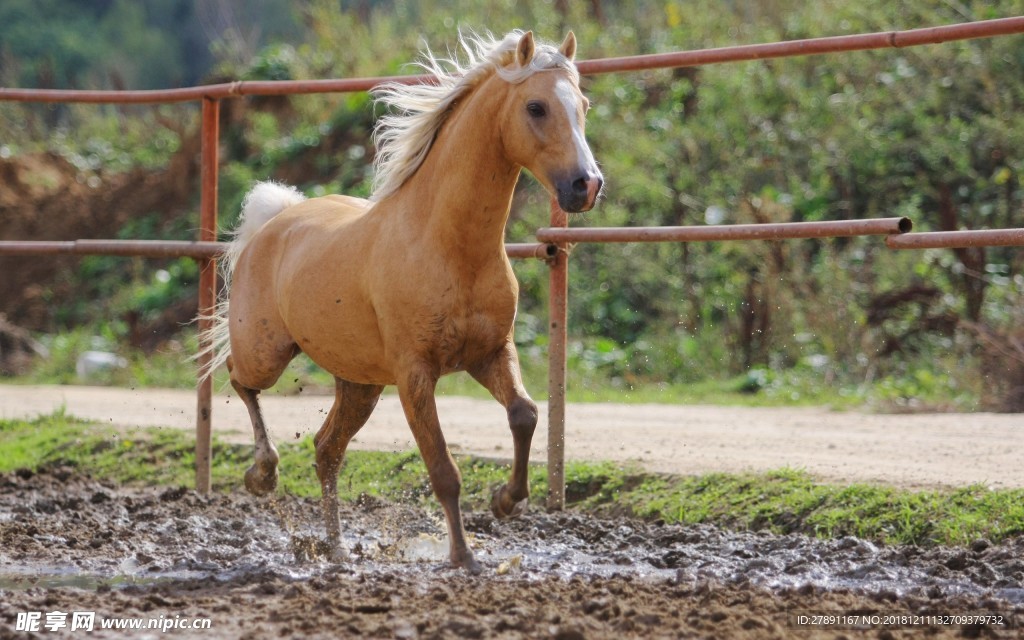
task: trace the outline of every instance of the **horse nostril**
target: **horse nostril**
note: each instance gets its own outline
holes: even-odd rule
[[[564,210],[577,212],[591,209],[595,204],[603,185],[603,180],[600,173],[586,171],[582,171],[577,178],[567,182],[558,183],[558,195],[560,204]]]

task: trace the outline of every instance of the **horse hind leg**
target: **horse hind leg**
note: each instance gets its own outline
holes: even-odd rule
[[[254,437],[254,462],[244,473],[244,485],[251,494],[260,496],[275,492],[278,480],[279,454],[269,436],[258,399],[261,388],[268,388],[278,378],[292,358],[299,352],[294,348],[286,357],[279,358],[280,362],[275,363],[276,374],[269,374],[261,387],[251,386],[245,383],[241,368],[236,366],[233,355],[227,361],[232,386],[246,407],[252,424]]]
[[[314,438],[316,453],[316,468],[322,491],[322,504],[328,541],[334,546],[340,541],[340,524],[338,510],[337,483],[339,471],[349,442],[364,425],[374,409],[383,390],[382,386],[359,384],[336,378],[336,391],[334,403],[323,425]]]
[[[253,495],[260,496],[272,493],[276,488],[278,480],[278,472],[279,454],[268,434],[258,400],[260,390],[247,387],[232,379],[232,386],[247,408],[253,428],[255,448],[253,464],[247,469],[244,475],[244,483],[247,490]]]

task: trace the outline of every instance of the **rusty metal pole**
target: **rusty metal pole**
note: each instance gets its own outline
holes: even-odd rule
[[[219,99],[204,97],[202,103],[201,174],[201,190],[199,242],[211,242],[216,240],[218,187]],[[195,457],[196,461],[196,491],[205,494],[211,490],[212,405],[213,379],[209,376],[198,381]],[[200,334],[199,348],[201,353],[210,343],[203,336],[211,324],[210,317],[215,313],[217,288],[216,261],[212,258],[200,258],[199,263],[200,270],[199,289],[199,319],[198,326]],[[213,355],[207,353],[198,359],[198,365],[202,370],[209,362]]]
[[[695,50],[578,61],[577,66],[582,75],[666,68],[674,68],[743,61],[877,49],[898,48],[954,41],[1024,33],[1024,16],[1010,17],[905,30],[856,34]],[[12,88],[0,87],[0,101],[56,102],[145,104],[186,102],[201,99],[221,99],[252,95],[283,95],[334,92],[366,91],[384,82],[417,83],[432,82],[433,78],[428,75],[289,81],[239,81],[210,85],[158,90],[114,91]]]
[[[548,433],[548,488],[547,507],[549,511],[563,511],[565,504],[565,484],[564,465],[566,381],[568,258],[568,243],[559,243],[555,255],[550,259],[549,290],[549,330]],[[568,215],[560,209],[556,199],[552,196],[550,222],[552,227],[568,227]]]
[[[965,230],[941,232],[929,232],[910,234],[898,237],[890,236],[886,238],[886,245],[893,249],[959,248],[964,247],[1024,246],[1024,229],[1020,228],[1006,229]]]
[[[703,242],[741,240],[766,240],[850,237],[854,236],[902,234],[910,231],[914,225],[909,218],[901,217],[832,221],[680,226],[650,227],[597,227],[543,228],[536,231],[536,238],[543,243],[572,242]]]

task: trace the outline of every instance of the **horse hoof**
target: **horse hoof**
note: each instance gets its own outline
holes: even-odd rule
[[[274,492],[276,488],[278,480],[278,472],[276,467],[272,467],[269,471],[257,463],[255,463],[248,468],[244,476],[244,483],[248,492],[256,496],[263,496]]]
[[[525,498],[517,502],[513,502],[507,497],[507,493],[505,487],[501,487],[493,494],[490,507],[493,514],[497,519],[507,519],[519,517],[526,512],[528,505],[528,499]]]
[[[457,567],[464,569],[468,574],[476,576],[482,574],[482,566],[471,554],[470,556],[460,561],[453,561],[453,564]]]
[[[346,548],[340,543],[340,537],[334,538],[328,536],[324,543],[327,551],[325,555],[328,560],[335,563],[341,563],[350,560],[350,555]]]

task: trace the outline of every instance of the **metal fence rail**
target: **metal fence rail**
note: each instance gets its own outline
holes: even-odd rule
[[[776,223],[649,227],[614,227],[540,228],[535,235],[540,242],[555,243],[593,242],[597,243],[648,242],[692,242],[826,238],[909,233],[913,226],[912,221],[904,216],[894,218]]]
[[[843,52],[906,47],[1024,33],[1024,16],[1002,18],[914,29],[826,37],[653,54],[578,61],[577,66],[582,75],[694,66]],[[430,75],[406,75],[362,78],[289,81],[241,81],[175,89],[122,91],[0,88],[0,100],[9,101],[113,104],[159,104],[250,96],[287,95],[367,91],[384,82],[420,83],[433,81]]]
[[[61,254],[84,255],[101,255],[134,257],[167,258],[188,257],[198,259],[214,259],[224,250],[224,243],[201,241],[120,240],[100,240],[80,239],[69,241],[0,241],[0,255],[57,255]]]
[[[886,239],[887,246],[894,249],[960,248],[973,247],[1018,246],[1024,246],[1024,229],[1009,229],[967,230],[939,232],[930,232],[911,234],[904,237],[890,237]]]
[[[0,241],[0,255],[100,255],[133,257],[166,258],[188,257],[196,259],[216,259],[227,249],[227,243],[212,241],[121,240],[87,239],[66,241]],[[551,243],[507,243],[505,247],[508,257],[523,259],[528,258],[547,259],[552,258],[556,249]]]
[[[549,483],[548,508],[564,508],[564,448],[568,265],[569,248],[573,242],[674,242],[824,237],[887,234],[887,245],[894,248],[982,246],[1024,246],[1024,230],[963,231],[933,234],[906,234],[911,224],[905,217],[874,220],[705,227],[568,228],[568,216],[552,201],[550,227],[537,231],[538,243],[505,245],[509,257],[546,259],[550,266],[549,317]],[[214,260],[224,247],[215,241],[217,224],[219,101],[253,95],[286,95],[365,91],[385,82],[419,83],[432,81],[428,75],[409,76],[295,81],[249,81],[162,90],[134,91],[95,91],[0,88],[0,101],[118,104],[156,104],[197,101],[202,105],[201,189],[200,226],[197,241],[125,241],[103,240],[0,242],[0,255],[93,254],[160,257],[189,256],[200,264],[199,316],[210,316],[218,293]],[[1005,18],[915,29],[580,61],[577,65],[582,75],[623,72],[921,45],[1024,33],[1024,15]],[[212,380],[200,382],[197,395],[196,488],[203,493],[210,490],[210,461]]]

